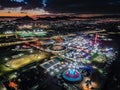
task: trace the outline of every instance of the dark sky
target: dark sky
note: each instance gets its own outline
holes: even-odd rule
[[[53,11],[56,12],[80,12],[78,13],[83,12],[100,12],[109,13],[107,12],[113,13],[115,12],[119,13],[120,7],[120,0],[0,0],[0,6],[1,8],[8,7],[15,7],[22,6],[24,10],[25,9],[29,9],[38,7],[43,8],[47,10]]]

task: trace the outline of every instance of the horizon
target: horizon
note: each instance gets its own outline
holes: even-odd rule
[[[26,15],[30,16],[41,15],[58,14],[60,13],[62,15],[63,13],[68,14],[68,12],[71,16],[71,12],[73,14],[89,14],[87,13],[92,14],[120,14],[119,9],[120,11],[120,1],[118,0],[105,0],[107,1],[101,0],[93,0],[92,2],[89,0],[83,0],[85,1],[81,0],[0,0],[0,16],[26,16]]]

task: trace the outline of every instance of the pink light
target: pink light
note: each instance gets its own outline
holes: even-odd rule
[[[96,32],[94,44],[96,44],[98,40],[98,34]]]

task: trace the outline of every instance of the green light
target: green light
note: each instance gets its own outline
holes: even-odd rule
[[[103,74],[103,70],[102,69],[98,69],[98,72],[101,74]]]

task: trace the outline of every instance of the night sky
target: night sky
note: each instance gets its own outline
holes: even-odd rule
[[[46,10],[56,12],[80,12],[78,13],[83,12],[101,12],[108,13],[106,12],[110,13],[108,12],[112,13],[116,12],[119,13],[120,7],[120,0],[0,0],[0,7],[1,9],[7,7],[22,7],[22,9],[27,9],[40,8],[44,8]]]

